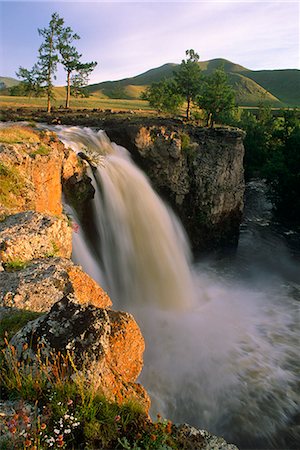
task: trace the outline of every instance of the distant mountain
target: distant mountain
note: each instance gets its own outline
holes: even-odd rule
[[[198,62],[204,74],[209,74],[214,70],[222,66],[227,74],[230,83],[235,90],[237,103],[242,106],[256,106],[262,101],[273,106],[300,106],[300,71],[295,69],[252,71],[242,66],[227,60],[219,58],[207,61]],[[142,91],[152,83],[163,79],[172,77],[174,73],[179,65],[168,63],[156,68],[152,69],[131,78],[127,78],[116,81],[108,81],[91,85],[86,88],[89,93],[95,96],[113,98],[135,99],[140,97]]]
[[[268,70],[252,71],[242,66],[221,58],[198,62],[204,74],[209,74],[214,70],[222,66],[227,74],[230,83],[235,90],[237,103],[242,106],[256,106],[262,101],[271,105],[279,107],[284,106],[295,106],[300,107],[300,71],[295,69],[275,70]],[[101,98],[138,99],[143,91],[152,83],[163,79],[172,77],[179,65],[171,63],[167,63],[157,68],[151,69],[143,73],[136,76],[115,81],[108,81],[90,85],[85,88],[90,94],[96,97]],[[3,93],[10,87],[19,83],[17,79],[6,77],[0,77],[0,89]],[[57,97],[64,97],[66,92],[62,86],[55,88]]]
[[[9,77],[0,77],[0,90],[7,89],[18,84],[19,84],[19,80]]]

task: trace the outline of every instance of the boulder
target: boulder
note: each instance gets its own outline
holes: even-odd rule
[[[101,287],[88,275],[82,271],[81,267],[74,265],[71,260],[59,258],[48,258],[33,261],[20,270],[0,271],[0,307],[10,307],[29,310],[39,312],[47,312],[58,301],[70,293],[74,294],[79,303],[87,303],[99,307],[106,308],[110,307],[112,303],[109,297]]]
[[[11,341],[11,345],[15,347],[16,353],[20,359],[28,359],[35,365],[35,354],[39,351],[42,357],[47,358],[59,352],[63,355],[70,353],[77,370],[77,376],[82,376],[81,370],[89,382],[101,390],[107,398],[120,403],[131,398],[139,401],[148,412],[150,401],[145,389],[134,382],[142,369],[142,357],[144,350],[144,339],[132,315],[124,312],[115,312],[90,305],[79,305],[74,296],[70,294],[52,306],[50,312],[34,321],[30,322],[15,335]]]
[[[64,215],[60,218],[31,211],[19,213],[6,217],[0,224],[0,261],[3,263],[12,263],[16,261],[20,261],[24,262],[39,258],[45,258],[51,256],[58,256],[67,258],[71,258],[72,248],[72,229]]]

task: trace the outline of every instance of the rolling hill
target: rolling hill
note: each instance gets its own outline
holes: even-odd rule
[[[287,106],[295,107],[300,107],[300,71],[295,69],[277,70],[268,70],[252,71],[242,66],[222,58],[198,62],[205,76],[209,74],[214,70],[222,66],[227,74],[229,82],[235,90],[237,104],[243,106],[258,106],[261,101],[276,107]],[[151,69],[143,73],[136,76],[115,81],[107,81],[90,85],[85,88],[94,98],[109,99],[122,99],[126,100],[135,99],[139,99],[141,94],[151,83],[159,81],[163,79],[172,77],[179,65],[171,63],[167,63],[157,68]],[[6,90],[10,87],[18,83],[18,80],[6,77],[0,77],[0,89]],[[62,87],[55,88],[57,97],[63,98],[66,90]]]
[[[209,74],[214,70],[222,66],[227,74],[230,83],[235,90],[237,103],[242,106],[256,106],[262,101],[273,106],[300,106],[300,71],[295,69],[252,71],[242,66],[227,60],[219,58],[207,61],[199,62],[200,67],[205,75]],[[131,78],[127,78],[116,81],[108,81],[97,84],[90,85],[86,88],[91,94],[111,98],[135,99],[140,97],[141,92],[152,83],[163,79],[172,77],[178,65],[169,63],[162,66],[147,71]]]

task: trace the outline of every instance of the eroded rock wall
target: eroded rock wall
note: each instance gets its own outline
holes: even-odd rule
[[[117,122],[111,121],[104,124],[105,131],[113,141],[128,148],[134,160],[146,173],[159,193],[175,210],[181,219],[188,234],[194,250],[205,251],[235,246],[238,240],[239,230],[243,210],[244,180],[243,160],[244,152],[243,142],[244,132],[237,129],[222,128],[210,129],[193,126],[174,121],[158,120],[136,122],[132,119]]]

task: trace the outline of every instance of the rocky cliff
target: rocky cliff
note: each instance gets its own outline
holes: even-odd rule
[[[136,162],[146,173],[159,193],[177,212],[183,223],[194,249],[202,251],[230,247],[237,244],[243,209],[244,181],[243,160],[244,153],[243,140],[244,134],[241,130],[220,128],[214,129],[201,128],[174,121],[160,120],[138,121],[129,119],[122,121],[108,121],[104,124],[104,128],[111,140],[127,148]]]
[[[86,174],[85,167],[75,153],[65,148],[53,133],[36,131],[25,127],[10,127],[0,129],[0,176],[1,180],[0,195],[0,307],[5,311],[28,310],[46,314],[18,332],[14,340],[16,348],[20,348],[19,357],[24,358],[23,346],[27,346],[34,354],[38,349],[33,344],[41,338],[49,354],[59,352],[63,354],[74,345],[77,369],[88,361],[93,361],[93,367],[88,368],[96,384],[100,385],[107,398],[121,403],[130,398],[136,398],[148,412],[150,402],[147,393],[135,381],[142,368],[144,341],[138,326],[131,315],[110,310],[112,303],[109,297],[96,282],[71,261],[72,247],[72,223],[62,212],[62,191],[79,205],[93,194],[90,181]]]
[[[4,120],[32,120],[58,124],[92,126],[106,131],[111,140],[128,149],[136,163],[145,171],[157,191],[175,210],[183,223],[195,251],[203,252],[236,246],[243,209],[244,181],[243,161],[244,151],[243,142],[244,132],[237,129],[223,128],[209,129],[187,124],[182,121],[155,117],[141,117],[133,115],[111,114],[99,110],[67,111],[55,111],[52,116],[43,111],[17,110],[10,109],[2,111]],[[73,199],[73,182],[79,183],[71,177],[69,181],[69,201],[75,203],[77,198]]]

